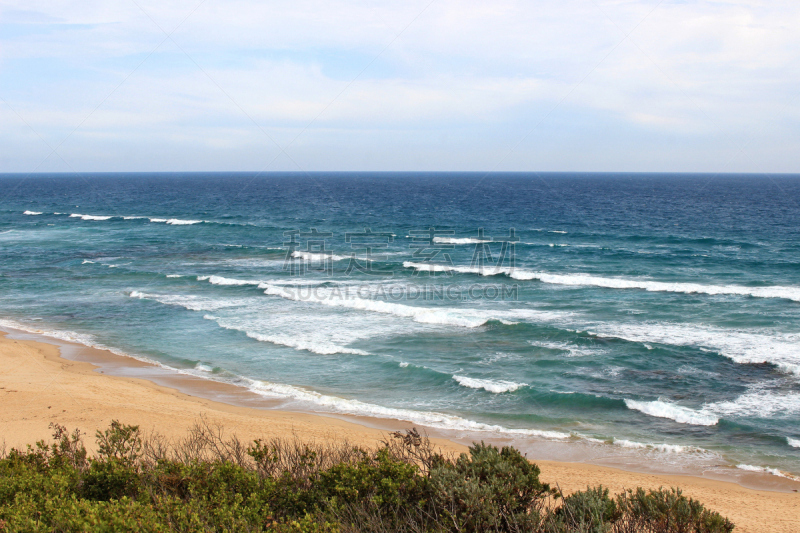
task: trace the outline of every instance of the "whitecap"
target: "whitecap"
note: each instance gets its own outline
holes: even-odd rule
[[[130,297],[144,300],[150,300],[167,305],[176,305],[192,311],[214,311],[225,308],[241,306],[241,301],[237,300],[223,299],[214,299],[191,295],[150,294],[134,290],[128,294]]]
[[[544,283],[571,286],[587,286],[617,289],[639,289],[651,292],[669,292],[693,294],[748,296],[763,298],[781,298],[800,302],[800,287],[788,286],[749,287],[737,285],[709,285],[687,282],[666,282],[637,279],[611,278],[578,273],[572,274],[554,274],[507,267],[486,267],[458,266],[428,263],[404,262],[402,266],[420,271],[468,273],[485,276],[504,275],[522,281],[538,280]]]
[[[293,251],[291,255],[293,257],[313,262],[336,261],[341,261],[351,258],[348,256],[336,255],[332,253],[309,252],[303,251]]]
[[[486,391],[497,394],[515,391],[522,387],[527,386],[527,383],[517,383],[509,381],[499,380],[496,381],[490,380],[470,378],[465,376],[453,375],[452,378],[462,386],[469,388],[486,390]]]
[[[493,242],[490,240],[484,240],[473,238],[462,238],[440,237],[434,237],[433,241],[436,243],[449,244],[479,244]]]
[[[784,372],[800,375],[800,351],[796,348],[800,342],[800,335],[776,332],[738,330],[707,326],[647,322],[638,324],[596,324],[588,333],[599,337],[624,339],[632,342],[655,343],[677,346],[689,346],[713,350],[737,363],[746,364],[771,363]]]
[[[202,220],[189,220],[173,219],[169,219],[165,222],[170,225],[192,225],[199,224],[203,222]]]
[[[734,416],[768,418],[780,418],[800,414],[800,393],[792,392],[780,393],[755,387],[749,391],[733,400],[707,404],[703,408],[724,416]]]
[[[190,225],[199,224],[205,222],[202,220],[188,220],[173,218],[148,218],[151,223],[165,223],[169,225]],[[130,217],[133,218],[146,218],[148,217]]]
[[[42,215],[42,212],[38,212],[26,210],[26,211],[23,212],[23,215],[27,215],[31,216]]]
[[[180,278],[183,276],[181,275],[173,274],[169,274],[165,276],[168,278]]]
[[[99,216],[95,215],[73,214],[68,215],[72,218],[79,218],[86,221],[106,221],[114,217],[110,216]]]
[[[197,276],[197,281],[207,281],[213,285],[228,286],[243,286],[252,285],[257,286],[261,284],[262,282],[258,280],[242,280],[213,275],[208,276]]]
[[[344,347],[328,342],[288,335],[265,334],[248,330],[246,325],[235,324],[222,318],[205,315],[205,319],[216,321],[219,326],[225,329],[242,332],[248,337],[258,341],[263,342],[290,347],[298,350],[302,350],[323,355],[345,354],[356,355],[370,355],[368,352],[361,350]]]
[[[800,439],[795,439],[788,437],[786,437],[788,445],[789,445],[796,448],[800,448]]]
[[[638,401],[626,399],[624,401],[628,409],[637,410],[650,416],[670,419],[683,424],[709,426],[716,425],[720,419],[716,416],[706,411],[698,411],[682,406],[673,403],[660,400],[654,401]]]
[[[709,285],[687,282],[665,282],[648,280],[601,277],[587,274],[554,274],[539,272],[533,272],[516,269],[512,271],[506,268],[508,276],[520,280],[537,280],[545,283],[569,286],[591,286],[603,288],[622,289],[639,289],[651,292],[669,292],[691,294],[726,295],[789,299],[795,301],[800,301],[800,287],[785,286],[750,287],[735,285]]]

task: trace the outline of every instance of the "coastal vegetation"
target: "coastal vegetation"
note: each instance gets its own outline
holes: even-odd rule
[[[637,488],[613,496],[604,487],[592,487],[567,495],[539,480],[540,469],[514,448],[475,443],[461,456],[445,455],[415,430],[392,434],[378,447],[366,450],[344,442],[308,443],[295,438],[247,442],[225,435],[222,428],[200,420],[184,438],[174,442],[156,434],[146,435],[137,427],[113,421],[108,429],[96,433],[96,451],[88,453],[81,433],[53,423],[53,441],[40,441],[24,449],[0,450],[0,532],[106,532],[131,531],[323,533],[378,532],[717,533],[733,531],[733,523],[673,488],[648,490]]]

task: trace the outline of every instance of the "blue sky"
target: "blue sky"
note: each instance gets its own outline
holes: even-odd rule
[[[55,1],[3,0],[0,13],[0,172],[89,171],[301,170],[673,171],[678,172],[800,172],[800,3],[795,1],[660,1],[591,0],[478,2],[469,0],[333,1],[178,0]]]

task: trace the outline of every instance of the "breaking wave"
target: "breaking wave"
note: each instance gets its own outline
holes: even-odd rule
[[[489,392],[497,394],[514,391],[528,385],[524,383],[517,383],[509,381],[497,380],[498,381],[471,378],[457,375],[452,375],[453,379],[461,385],[468,388],[485,390]]]
[[[508,267],[479,267],[409,262],[404,262],[403,267],[428,272],[450,272],[474,274],[484,276],[504,275],[522,281],[538,280],[544,283],[571,286],[586,286],[617,289],[638,289],[653,292],[669,292],[691,294],[726,295],[748,296],[763,298],[780,298],[800,302],[800,287],[787,286],[750,287],[735,285],[708,285],[684,282],[665,282],[645,280],[603,277],[586,274],[555,274],[531,271]]]
[[[636,410],[648,415],[661,418],[667,418],[679,423],[693,425],[712,426],[718,424],[719,418],[713,414],[703,411],[698,411],[669,402],[665,402],[660,400],[654,401],[638,401],[626,399],[624,401],[629,409]]]

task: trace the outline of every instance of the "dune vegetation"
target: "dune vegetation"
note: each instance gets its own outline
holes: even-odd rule
[[[156,434],[146,436],[138,427],[114,422],[108,429],[96,433],[96,452],[88,453],[80,433],[55,424],[51,441],[40,441],[23,449],[2,450],[0,457],[0,531],[47,532],[177,531],[184,532],[357,532],[639,532],[712,533],[733,531],[733,523],[673,488],[648,490],[637,488],[613,496],[601,486],[566,495],[539,480],[540,469],[514,448],[475,443],[461,456],[445,455],[415,430],[392,434],[374,450],[355,447],[345,442],[319,444],[294,438],[247,442],[224,435],[222,428],[201,421],[183,438],[174,442]]]

